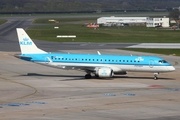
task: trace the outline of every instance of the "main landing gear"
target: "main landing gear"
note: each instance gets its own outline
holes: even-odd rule
[[[158,78],[158,74],[160,73],[154,73],[154,80],[157,80]]]
[[[91,79],[91,77],[92,77],[90,73],[89,73],[85,75],[85,79]]]
[[[92,78],[91,73],[87,73],[85,76],[85,79],[91,79]],[[95,74],[95,77],[98,78],[99,78],[99,75]]]

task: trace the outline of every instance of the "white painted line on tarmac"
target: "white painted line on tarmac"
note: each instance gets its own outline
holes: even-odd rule
[[[107,44],[101,44],[98,46],[105,46]]]
[[[80,46],[87,46],[89,44],[80,44]]]
[[[143,43],[141,44],[129,46],[126,48],[166,48],[171,49],[169,48],[176,49],[180,49],[180,43]]]

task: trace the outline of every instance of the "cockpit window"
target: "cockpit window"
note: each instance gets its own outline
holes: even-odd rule
[[[167,63],[167,61],[163,60],[159,60],[159,63]]]

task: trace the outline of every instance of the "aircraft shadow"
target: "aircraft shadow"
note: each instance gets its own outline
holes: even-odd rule
[[[125,78],[130,79],[150,79],[154,80],[153,76],[151,77],[140,76],[142,77],[138,76],[134,77],[136,76],[115,76],[112,78],[123,78],[127,79]],[[170,78],[158,77],[158,80],[176,80],[174,78]]]
[[[72,79],[59,80],[61,81],[76,80],[87,80],[89,79],[85,79],[84,76],[80,75],[54,75],[44,74],[32,73],[28,73],[24,75],[20,75],[23,76],[34,76],[49,77],[72,77]],[[141,76],[143,77],[137,76],[139,77],[135,76],[137,77],[133,76],[115,76],[112,78],[98,78],[94,76],[92,76],[92,79],[105,80],[113,80],[115,78],[116,80],[116,78],[131,79],[142,79],[146,80],[150,79],[154,80],[152,75],[152,77],[147,77]],[[169,78],[159,77],[158,80],[176,80],[172,78]]]
[[[62,81],[75,80],[87,80],[83,77],[85,76],[75,75],[53,75],[45,74],[31,73],[26,73],[28,74],[24,74],[20,76],[29,76],[42,77],[62,77],[60,78],[66,77],[64,78],[69,77],[73,79],[69,79],[59,80]]]
[[[44,74],[32,73],[28,73],[20,76],[40,76],[44,77],[42,76],[47,77],[82,77],[84,76],[74,75],[54,75]]]

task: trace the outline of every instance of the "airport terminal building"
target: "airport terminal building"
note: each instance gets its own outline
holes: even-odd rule
[[[147,26],[145,27],[158,27],[156,26],[165,27],[169,27],[169,18],[163,17],[165,18],[158,18],[142,17],[116,17],[113,16],[109,17],[101,17],[97,19],[97,24],[105,24],[103,25],[110,24],[143,24]]]
[[[170,26],[169,23],[169,18],[163,17],[165,18],[147,18],[146,27],[158,27],[156,26],[163,27],[169,27]]]

